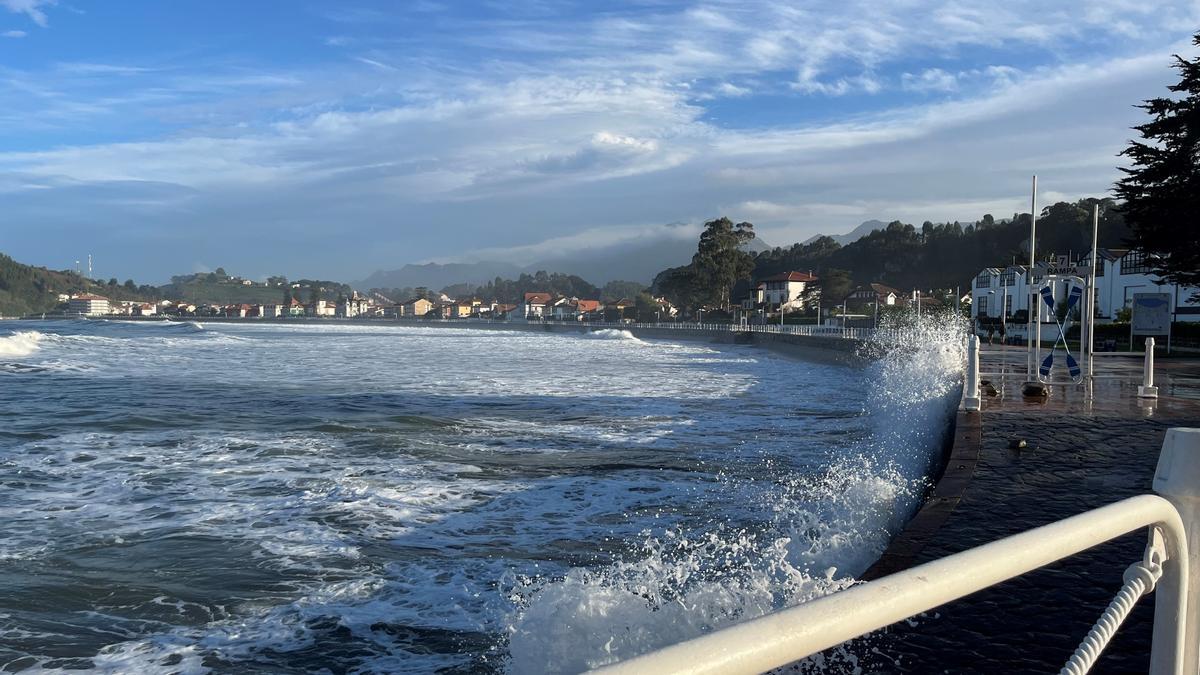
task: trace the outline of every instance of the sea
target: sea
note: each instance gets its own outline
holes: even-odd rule
[[[650,339],[611,329],[584,334],[397,325],[221,323],[166,321],[0,321],[0,671],[143,673],[577,673],[845,588],[873,562],[918,506],[937,468],[961,389],[962,333],[930,325],[919,335],[865,346],[870,361],[856,366],[809,360],[759,347]],[[854,642],[841,655],[854,663]]]

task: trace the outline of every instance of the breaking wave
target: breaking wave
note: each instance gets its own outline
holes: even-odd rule
[[[15,357],[27,356],[38,350],[44,337],[42,333],[35,331],[21,331],[8,336],[0,337],[0,356]]]
[[[949,421],[961,395],[963,333],[958,321],[949,319],[887,333],[864,348],[874,358],[865,381],[874,385],[867,397],[868,434],[818,476],[785,475],[766,487],[730,484],[755,506],[772,515],[764,528],[731,527],[722,522],[698,531],[646,532],[640,549],[602,568],[573,568],[559,578],[532,580],[517,592],[517,607],[508,620],[510,673],[576,673],[618,661],[846,588],[879,557],[889,541],[919,507],[947,437]],[[841,656],[853,664],[857,657],[843,648]]]
[[[585,334],[586,337],[595,339],[627,340],[640,342],[641,340],[632,334],[630,331],[622,329],[598,329]]]

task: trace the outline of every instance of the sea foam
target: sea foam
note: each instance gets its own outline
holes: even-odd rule
[[[0,356],[19,357],[29,355],[38,350],[43,337],[42,333],[35,331],[21,331],[8,336],[0,337]]]
[[[864,347],[873,361],[866,369],[872,388],[865,399],[870,433],[816,476],[784,475],[765,491],[745,491],[770,516],[767,526],[755,529],[720,526],[700,531],[647,531],[640,549],[603,568],[572,568],[559,578],[533,580],[516,594],[517,608],[508,619],[510,673],[571,673],[612,663],[846,588],[870,565],[919,505],[948,430],[948,422],[961,393],[962,329],[957,320],[946,317],[888,331]],[[840,657],[853,665],[857,655],[843,648]]]

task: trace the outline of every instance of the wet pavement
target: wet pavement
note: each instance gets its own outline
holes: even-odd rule
[[[934,527],[909,540],[904,556],[916,565],[1129,497],[1148,492],[1166,429],[1177,426],[1200,426],[1200,359],[1160,359],[1156,365],[1157,400],[1136,397],[1142,374],[1142,358],[1123,356],[1098,356],[1092,386],[1057,381],[1046,399],[1026,399],[1020,395],[1026,372],[1023,348],[985,348],[981,356],[982,378],[995,387],[995,395],[984,397],[984,412],[973,416],[978,422],[980,440],[969,480],[954,479],[962,485],[940,486],[957,500]],[[866,672],[1034,673],[1059,671],[1120,587],[1125,568],[1141,557],[1146,535],[1139,532],[950,604],[872,638],[861,665]],[[1096,673],[1147,672],[1154,599],[1144,597],[1095,666]],[[1011,449],[1012,442],[1024,439],[1025,449]]]

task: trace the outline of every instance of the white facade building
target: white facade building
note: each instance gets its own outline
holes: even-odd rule
[[[1152,263],[1142,252],[1119,249],[1100,249],[1096,273],[1096,318],[1098,323],[1112,322],[1123,308],[1131,307],[1134,293],[1165,293],[1171,296],[1170,308],[1174,321],[1200,321],[1200,304],[1188,300],[1199,289],[1168,284],[1151,272]],[[999,323],[1001,315],[1007,318],[1010,332],[1021,332],[1032,297],[1046,282],[1048,265],[1040,262],[1034,270],[1032,286],[1028,282],[1028,268],[1017,264],[1006,268],[985,268],[972,281],[971,294],[972,318],[987,323]],[[1065,300],[1070,285],[1060,279],[1052,288],[1056,303]],[[1083,260],[1070,266],[1085,272],[1090,266],[1090,252]],[[1042,323],[1053,324],[1056,318],[1049,312],[1041,311]]]
[[[770,308],[782,308],[790,310],[803,309],[803,296],[809,284],[816,282],[817,278],[813,275],[801,272],[792,271],[763,278],[759,280],[754,293],[754,300]]]
[[[68,312],[72,314],[91,316],[109,314],[111,311],[109,299],[102,296],[86,294],[82,294],[71,298],[68,303]]]

